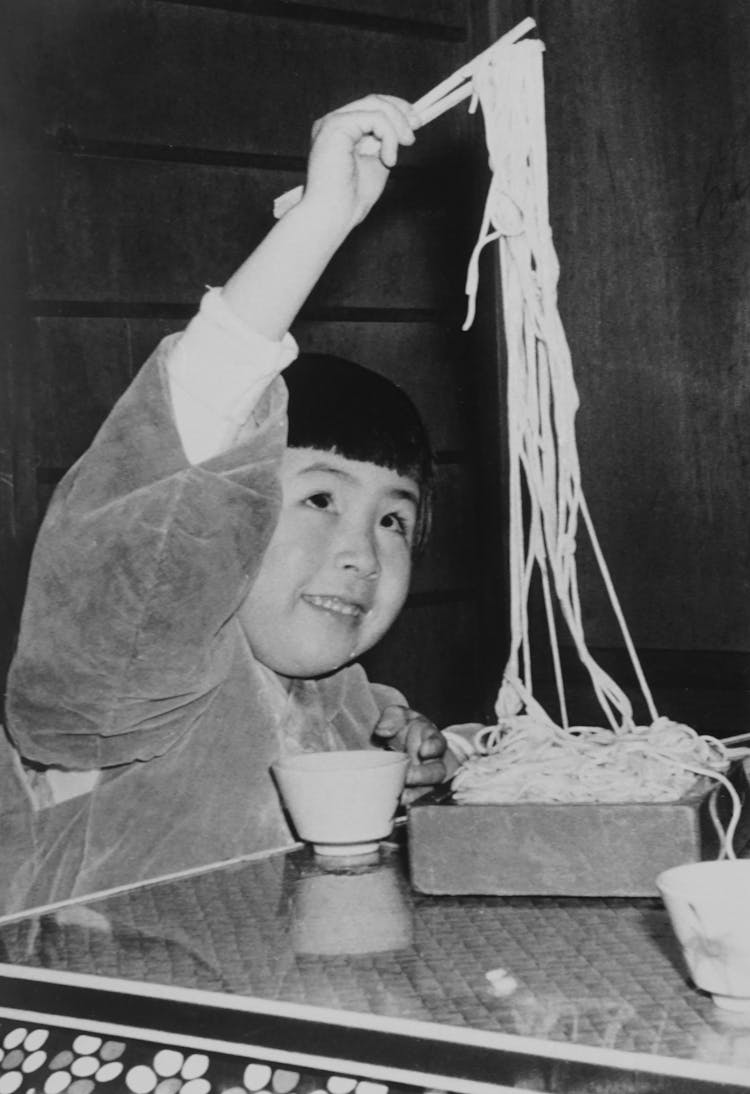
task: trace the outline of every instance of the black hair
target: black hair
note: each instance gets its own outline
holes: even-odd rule
[[[416,407],[404,391],[382,375],[348,360],[328,354],[303,353],[283,372],[288,390],[288,447],[309,448],[335,452],[348,459],[373,463],[390,469],[415,481],[421,490],[413,547],[415,554],[425,545],[431,520],[434,471],[432,454],[427,433]]]

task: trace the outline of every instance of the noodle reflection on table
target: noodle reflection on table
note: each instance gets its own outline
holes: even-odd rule
[[[701,1029],[698,1039],[697,1055],[703,1059],[715,1060],[727,1064],[750,1066],[750,1013],[716,1012],[716,1017],[711,1026]]]

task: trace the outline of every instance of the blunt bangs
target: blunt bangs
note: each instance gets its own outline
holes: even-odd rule
[[[302,353],[283,373],[288,391],[288,447],[309,448],[335,452],[347,459],[377,464],[415,481],[421,490],[414,544],[415,554],[423,547],[428,535],[431,515],[433,482],[433,459],[426,430],[415,406],[405,392],[380,374],[348,360],[327,354]]]

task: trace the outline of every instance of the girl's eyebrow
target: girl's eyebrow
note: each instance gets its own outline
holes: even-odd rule
[[[410,502],[416,507],[418,507],[419,499],[419,495],[416,491],[406,488],[397,487],[389,492],[392,497],[399,500],[404,500]]]
[[[303,475],[308,473],[319,472],[323,471],[342,476],[348,479],[354,479],[353,475],[339,467],[330,464],[324,461],[318,461],[302,467],[296,473]]]

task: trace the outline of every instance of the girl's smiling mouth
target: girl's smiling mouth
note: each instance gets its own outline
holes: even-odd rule
[[[333,595],[303,594],[301,599],[313,607],[333,614],[358,618],[364,615],[367,609],[362,604]]]

